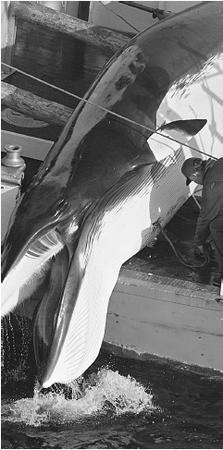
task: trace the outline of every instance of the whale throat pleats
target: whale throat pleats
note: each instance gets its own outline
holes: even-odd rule
[[[78,377],[91,365],[98,355],[104,336],[109,299],[116,283],[122,264],[140,249],[144,244],[145,237],[141,230],[148,230],[151,225],[149,209],[149,199],[153,184],[150,172],[150,166],[144,166],[125,175],[116,186],[112,187],[100,201],[89,212],[83,223],[79,242],[70,266],[55,329],[54,340],[51,347],[51,354],[48,359],[48,366],[43,381],[43,387],[47,387],[56,382],[66,383]]]

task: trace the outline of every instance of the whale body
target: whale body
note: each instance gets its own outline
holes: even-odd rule
[[[35,315],[33,337],[40,387],[48,387],[56,382],[66,383],[78,377],[91,365],[99,353],[105,330],[108,302],[117,280],[122,264],[151,241],[158,232],[156,222],[165,225],[185,200],[189,193],[179,169],[185,158],[195,154],[192,150],[183,147],[178,143],[192,143],[194,147],[205,149],[214,156],[220,156],[222,145],[219,129],[221,117],[214,112],[222,105],[220,91],[222,85],[223,21],[223,2],[205,2],[173,16],[140,33],[112,58],[99,75],[70,118],[57,142],[53,146],[25,193],[20,198],[12,215],[3,245],[2,258],[2,314],[6,315],[27,299],[44,280],[45,289]],[[164,197],[168,190],[172,196],[172,209]],[[168,136],[178,141],[167,140]]]

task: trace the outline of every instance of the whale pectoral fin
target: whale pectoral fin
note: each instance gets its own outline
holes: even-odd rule
[[[69,258],[69,264],[67,264],[66,255],[61,254],[57,256],[51,274],[51,281],[49,287],[38,311],[35,323],[34,341],[36,361],[37,363],[39,386],[45,388],[56,382],[63,382],[69,376],[67,372],[75,371],[75,364],[79,361],[85,335],[85,331],[89,325],[85,322],[89,319],[84,313],[85,303],[82,301],[79,308],[76,308],[76,301],[83,276],[76,252]],[[58,364],[63,356],[64,343],[67,343],[69,356],[62,363],[62,368],[58,369]],[[75,326],[72,328],[69,326],[75,311]],[[51,326],[49,328],[49,322],[51,322]]]
[[[39,375],[44,372],[48,359],[54,334],[55,326],[62,296],[63,294],[63,290],[67,275],[69,261],[67,248],[65,247],[55,257],[52,261],[51,271],[42,300],[38,307],[34,318],[33,337],[34,350],[37,368]]]
[[[189,120],[181,120],[173,121],[169,123],[163,125],[157,130],[163,132],[161,131],[166,131],[167,134],[174,132],[175,136],[179,133],[179,141],[183,134],[189,137],[194,136],[204,127],[208,120],[204,119],[191,119]]]
[[[157,161],[160,161],[167,157],[167,156],[172,155],[179,149],[181,144],[187,144],[190,140],[194,136],[204,127],[207,122],[207,119],[192,119],[188,120],[179,120],[171,122],[162,126],[156,130],[158,132],[152,134],[147,141],[148,144]]]

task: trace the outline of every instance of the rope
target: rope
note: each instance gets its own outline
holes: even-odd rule
[[[155,225],[157,225],[165,238],[171,247],[178,260],[185,266],[192,269],[195,268],[202,268],[206,266],[210,263],[210,255],[208,250],[205,245],[204,248],[204,262],[200,264],[190,263],[186,260],[182,254],[176,249],[173,243],[166,232],[162,227],[158,221]]]
[[[201,210],[201,206],[197,199],[196,198],[193,192],[191,195],[194,200],[194,201],[196,204],[199,210]]]
[[[161,136],[172,142],[178,143],[180,145],[195,151],[216,160],[218,159],[212,155],[187,144],[180,141],[169,136],[164,135],[156,129],[147,126],[139,123],[133,120],[115,112],[110,110],[105,107],[79,96],[54,85],[36,77],[21,70],[11,65],[1,62],[1,64],[26,76],[47,86],[57,90],[74,98],[84,102],[100,109],[109,114],[125,121],[132,125],[135,125],[145,130]]]

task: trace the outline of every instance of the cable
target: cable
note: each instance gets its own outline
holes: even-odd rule
[[[105,4],[101,1],[99,1],[100,4],[104,6],[105,10],[106,9],[122,20],[122,21],[132,28],[133,28],[138,34],[140,30],[139,30],[133,25],[128,21],[125,19],[120,15],[111,9]]]
[[[200,264],[194,264],[196,263],[190,264],[192,263],[187,262],[183,255],[176,249],[173,243],[169,237],[167,233],[164,229],[160,224],[159,221],[158,221],[153,224],[153,225],[158,226],[158,227],[167,241],[171,247],[178,260],[185,266],[192,269],[195,268],[202,268],[206,266],[210,263],[210,255],[208,250],[205,245],[204,247],[204,262]]]
[[[143,125],[131,119],[114,112],[98,104],[91,102],[91,101],[63,89],[45,81],[27,73],[11,65],[1,62],[1,64],[18,72],[28,77],[46,85],[51,88],[56,89],[63,93],[71,96],[92,106],[97,107],[102,110],[131,124],[131,125],[135,125],[140,127],[151,133],[159,135],[171,141],[179,144],[185,147],[216,160],[219,159],[212,155],[207,153],[187,144],[180,141],[169,136],[164,135],[156,129],[151,128],[145,125]]]

